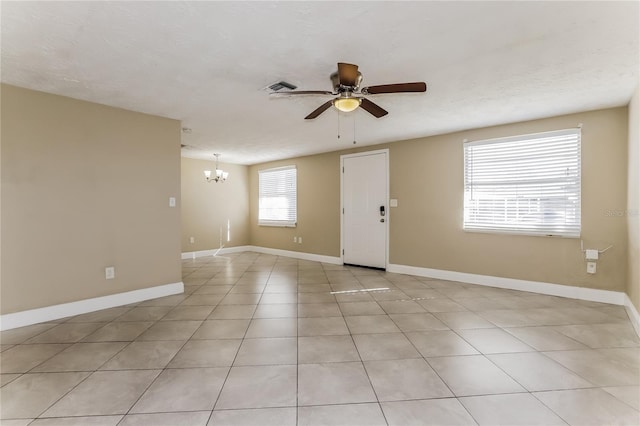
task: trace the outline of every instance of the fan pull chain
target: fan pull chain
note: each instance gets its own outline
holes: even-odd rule
[[[339,141],[340,137],[340,120],[341,114],[339,111],[337,115],[338,118],[337,123],[338,123],[337,130],[337,138]]]
[[[355,146],[356,142],[356,124],[355,113],[353,116],[353,143]]]

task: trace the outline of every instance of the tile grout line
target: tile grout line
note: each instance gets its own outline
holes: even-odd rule
[[[429,361],[415,345],[411,339],[407,336],[405,331],[401,329],[397,323],[392,319],[394,318],[389,317],[391,320],[398,328],[402,334],[412,346],[425,362],[429,367],[436,375],[439,379],[447,388],[451,394],[454,399],[458,400],[458,402],[469,414],[473,418],[477,423],[477,421],[458,399],[458,397],[454,391],[453,391],[449,385],[441,376],[435,368],[431,365]],[[437,317],[433,317],[440,321]],[[453,331],[452,328],[448,330]],[[447,327],[449,325],[445,324]]]
[[[246,334],[247,333],[251,323],[251,318],[244,333],[233,360],[230,365],[224,380],[216,398],[213,404],[208,420],[207,425],[211,422],[217,404],[221,396],[234,364],[239,352],[243,345]],[[237,284],[242,275],[241,275],[239,279],[232,285],[232,287],[226,295],[230,294],[231,291]],[[252,315],[252,319],[255,313],[255,309]],[[246,271],[246,269],[243,273],[243,276]]]
[[[190,337],[186,339],[181,347],[176,352],[162,369],[160,369],[160,373],[155,377],[134,402],[130,406],[126,413],[124,414],[122,418],[118,423],[119,426],[131,412],[133,408],[166,370],[168,370],[168,366],[171,362],[186,345],[197,331],[204,323],[202,320],[200,326],[191,333]],[[160,323],[160,321],[174,309],[179,306],[190,296],[187,296],[183,301],[174,306],[164,315],[154,323],[154,325]],[[134,413],[137,414],[147,414],[145,413]],[[144,333],[143,331],[138,337]]]
[[[70,390],[53,403],[47,408],[43,412],[45,412],[63,398],[65,397],[82,383],[89,378],[92,374],[102,370],[99,369],[111,360],[127,348],[135,341],[135,339],[129,342],[119,351],[113,355],[96,369],[89,372],[88,376],[77,384]],[[504,370],[492,360],[488,356],[492,354],[485,354],[480,351],[480,355],[484,358],[488,359],[491,363],[501,371],[508,377],[512,379],[514,382],[519,384],[526,392],[515,392],[511,394],[517,394],[526,393],[533,394],[533,396],[552,412],[560,417],[560,415],[543,403],[540,399],[536,397],[535,392],[529,391],[508,373]],[[236,352],[234,360],[228,370],[227,375],[218,395],[214,404],[214,409],[211,410],[209,417],[209,422],[211,419],[216,405],[231,371],[231,368],[233,368],[233,364],[239,353],[240,348],[245,340],[247,340],[246,335],[248,331],[249,326],[248,325],[243,337],[241,340],[241,344]],[[547,354],[534,348],[533,347],[534,351],[523,353],[539,353],[557,364],[564,369],[573,373],[577,376],[590,383],[591,382],[587,380],[579,374],[549,357]],[[296,303],[296,349],[297,367],[297,371],[299,371],[299,352],[298,337],[299,329],[298,324],[299,316],[298,318],[299,313],[297,310],[300,305],[299,303]],[[141,397],[147,392],[149,388],[158,378],[162,373],[168,369],[167,366],[165,366],[146,389],[142,392],[140,396],[131,406],[127,413],[122,418],[120,422],[121,424],[125,417],[130,412],[131,408],[137,404]],[[242,274],[249,272],[254,272],[258,273],[261,272],[260,269],[253,271],[248,271],[253,267],[259,267],[262,265],[250,266],[257,263],[256,260],[260,256],[256,256],[250,263],[246,265],[242,263],[243,270]],[[68,347],[50,357],[42,362],[36,366],[32,367],[29,372],[51,359],[57,356],[65,351],[69,348],[78,343],[98,343],[96,342],[72,342]],[[158,319],[153,322],[152,326],[160,322],[163,318],[182,304],[182,302],[172,306],[163,317]],[[371,386],[381,411],[384,417],[384,412],[381,408],[379,398],[377,397],[377,393],[373,387],[371,380],[365,367],[365,372],[369,380],[370,386]],[[487,320],[495,325],[495,329],[498,329],[506,332],[516,340],[521,341],[518,337],[510,333],[505,327],[499,326],[491,321]],[[74,317],[72,317],[62,322],[54,325],[46,330],[44,330],[40,333],[30,337],[33,338],[52,329],[59,325],[67,323]],[[296,386],[296,421],[298,421],[298,395],[299,375],[297,375]],[[606,354],[600,352],[601,349],[607,349],[605,348],[592,348],[588,346],[584,349],[576,349],[576,351],[581,350],[587,350],[596,352],[600,353],[604,357],[606,357]],[[364,366],[364,361],[362,361],[362,358],[353,338],[353,335],[349,329],[349,334],[350,334],[352,343],[356,349],[362,366]],[[427,358],[418,351],[417,351],[432,369],[444,384],[448,387],[448,385],[431,366]],[[177,354],[181,351],[185,344],[192,340],[193,336],[197,330],[197,328],[191,335],[184,343],[181,348],[175,353],[171,360],[173,360]],[[256,306],[256,311],[258,306],[262,300],[268,285],[268,283],[262,290],[260,297]],[[413,347],[417,350],[414,343],[409,339],[406,334],[407,332],[401,329],[400,331],[406,339],[410,342]],[[202,284],[188,294],[187,298],[191,296],[195,295],[195,291],[197,291],[201,288],[207,284]],[[598,324],[580,322],[577,324],[572,323],[568,325],[583,325],[587,326],[596,325]],[[588,387],[590,388],[568,389],[566,390],[594,389],[602,389],[605,393],[603,387]],[[472,311],[465,307],[465,311],[473,313],[482,317],[480,314],[483,311]],[[296,295],[299,296],[299,276],[296,280]],[[450,330],[463,340],[467,341],[457,332],[461,330],[448,329]],[[611,395],[615,400],[620,402],[628,406],[629,405],[625,403],[617,397],[607,392],[607,395]],[[197,269],[186,275],[187,276],[195,272],[199,269],[207,268],[207,264],[203,264]],[[577,341],[571,337],[564,334],[559,331],[555,331],[565,337],[574,341]],[[337,303],[340,311],[344,322],[345,317],[339,304],[336,299],[335,303]],[[238,285],[236,279],[236,283],[232,285],[230,289],[224,294],[223,298],[228,294],[235,285]],[[115,319],[112,319],[111,321],[104,323],[103,327],[109,324],[116,323]],[[324,274],[331,287],[331,283],[328,279],[327,272],[323,267]],[[393,323],[397,325],[397,322],[393,320],[385,310],[385,316],[389,317],[393,322]],[[403,289],[397,286],[395,282],[391,282],[393,286],[398,288],[398,290],[403,291]],[[255,318],[255,309],[251,316],[249,323]],[[214,305],[211,313],[218,307],[220,302]],[[274,271],[275,265],[272,265],[271,272],[269,273],[269,277]],[[351,273],[361,285],[363,283],[351,272]],[[456,304],[455,300],[445,295],[447,300],[451,300]],[[200,320],[201,323],[199,329],[205,321],[207,321],[208,317],[203,320]],[[190,306],[210,306],[208,305],[185,305],[185,307]],[[551,307],[549,308],[540,308],[543,309],[560,309],[556,307]],[[220,270],[216,272],[213,275],[224,272]],[[28,373],[22,373],[17,377],[21,377]],[[341,404],[321,404],[324,405],[343,405]],[[543,327],[546,325],[537,325],[534,327]],[[425,311],[433,315],[433,314],[425,308]],[[451,392],[455,396],[452,396],[458,400],[460,399]],[[620,324],[617,321],[610,324]],[[365,280],[364,288],[368,285]],[[445,399],[443,398],[428,398],[431,399]],[[296,274],[300,272],[300,270],[298,267]],[[576,315],[580,316],[580,313],[576,311]],[[555,327],[552,325],[548,325],[545,327]],[[129,311],[136,308],[134,305]],[[379,301],[374,299],[374,302],[378,303]],[[612,346],[612,348],[619,348],[616,346]],[[551,390],[548,392],[553,392],[557,390]],[[127,371],[126,369],[124,370],[116,370],[119,371]],[[353,403],[349,405],[354,405],[358,403]],[[466,411],[466,406],[462,404]],[[311,268],[312,272],[316,269]],[[547,352],[556,352],[554,351],[544,351]],[[412,399],[408,399],[405,401],[414,400]],[[540,391],[537,393],[543,392],[547,392],[545,391]],[[96,331],[101,329],[100,326]],[[201,410],[193,410],[196,411],[203,411]],[[578,319],[579,322],[583,320]],[[475,346],[468,343],[473,347]],[[15,346],[21,345],[20,343]],[[170,360],[167,365],[172,361]],[[280,257],[276,257],[277,260]],[[229,266],[229,263],[225,264]],[[362,277],[366,277],[363,274]],[[180,321],[179,319],[174,321]],[[521,327],[527,327],[526,325]],[[279,365],[278,363],[273,365]],[[111,370],[105,370],[108,371],[113,371]],[[412,298],[411,300],[416,300]],[[124,315],[124,313],[120,315]],[[560,325],[556,325],[556,327]],[[145,332],[143,331],[141,334]],[[107,343],[106,341],[103,343]],[[299,300],[296,301],[299,302]],[[386,421],[386,415],[385,418]]]
[[[90,371],[76,371],[79,372],[88,372],[87,376],[80,381],[67,392],[62,395],[41,412],[35,417],[34,421],[60,401],[62,399],[78,387],[82,383],[90,377],[112,358],[118,353],[116,353],[102,364],[96,370]],[[81,341],[75,341],[77,342],[70,343],[68,347],[48,358],[32,368],[26,372],[21,374],[19,377],[21,377],[41,365],[50,360],[59,354],[72,347]],[[60,371],[58,372],[37,372],[44,374],[50,374],[70,372],[77,372],[75,371]],[[125,345],[120,351],[124,350],[128,345]],[[55,327],[55,326],[43,331],[43,332],[47,331]],[[62,322],[64,323],[74,317],[70,317],[66,321]],[[91,332],[87,334],[87,336],[93,333]]]
[[[160,372],[150,383],[133,403],[124,415],[121,421],[122,422],[128,415],[132,414],[131,411],[135,406],[142,398],[146,393],[155,383],[158,379],[165,371],[169,369],[168,366],[170,363],[184,347],[190,340],[193,335],[198,330],[196,329],[191,335],[178,350],[164,367],[160,371]],[[132,413],[135,414],[147,414],[145,413]],[[144,370],[146,371],[155,370],[155,369]],[[124,369],[119,371],[125,371]]]
[[[343,314],[343,320],[349,332],[349,336],[354,347],[360,359],[360,363],[364,371],[370,386],[375,396],[377,405],[379,409],[382,414],[383,418],[387,425],[390,425],[387,419],[381,404],[380,399],[372,382],[371,378],[362,358],[360,351],[354,340],[353,334],[347,323],[345,319]]]
[[[214,412],[230,375],[232,368],[233,368],[239,353],[244,343],[247,334],[256,311],[263,294],[264,294],[264,287],[260,295],[261,295],[259,299],[255,309],[244,333],[233,360],[230,365],[224,380],[216,398],[213,405],[207,424],[210,422],[213,417]],[[239,285],[238,284],[239,279],[233,286]],[[269,278],[271,275],[271,270],[269,273]],[[234,288],[232,287],[229,292]],[[245,269],[245,274],[247,271]]]

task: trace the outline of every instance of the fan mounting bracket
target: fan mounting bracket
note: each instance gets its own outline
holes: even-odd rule
[[[341,93],[347,91],[354,92],[358,89],[363,78],[361,73],[359,71],[356,80],[356,84],[353,86],[348,86],[340,84],[339,73],[336,71],[330,75],[330,79],[335,92]]]

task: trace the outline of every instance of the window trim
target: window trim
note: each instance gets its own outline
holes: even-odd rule
[[[296,165],[284,166],[258,170],[258,226],[278,227],[295,228],[297,225],[297,169]],[[265,173],[281,171],[285,171],[288,170],[295,170],[295,220],[283,220],[261,219],[260,216],[260,206],[261,194],[260,177],[262,173]]]
[[[582,136],[581,127],[542,132],[472,141],[463,140],[463,213],[462,228],[464,232],[507,235],[540,236],[547,237],[570,238],[576,239],[580,238],[582,230],[582,214],[581,210],[582,204]],[[569,229],[562,232],[555,232],[548,227],[544,228],[540,227],[538,231],[530,231],[520,228],[516,224],[510,227],[488,227],[482,228],[481,224],[470,227],[467,220],[468,208],[467,204],[468,200],[467,181],[467,147],[479,146],[500,143],[506,143],[565,136],[566,135],[576,135],[577,141],[577,192],[578,196],[577,205],[577,233]]]

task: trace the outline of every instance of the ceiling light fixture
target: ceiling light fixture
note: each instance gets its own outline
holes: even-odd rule
[[[361,98],[345,97],[341,97],[333,100],[333,106],[340,111],[345,112],[349,112],[353,111],[359,107],[361,103]]]
[[[213,179],[211,170],[205,170],[204,173],[207,182],[220,182],[224,183],[228,177],[229,173],[224,171],[220,169],[218,165],[219,159],[220,154],[213,154],[216,158],[216,162],[215,175],[216,175]]]

